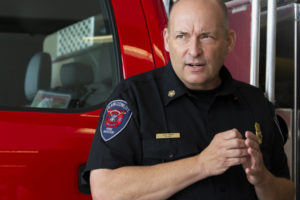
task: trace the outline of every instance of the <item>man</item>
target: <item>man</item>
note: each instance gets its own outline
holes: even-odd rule
[[[240,199],[273,199],[292,199],[294,195],[293,184],[288,180],[289,176],[286,157],[283,150],[283,142],[279,131],[274,122],[274,111],[263,95],[258,89],[232,79],[229,73],[223,65],[225,57],[233,48],[235,41],[235,32],[228,29],[226,8],[222,0],[181,0],[172,7],[168,27],[164,32],[165,48],[170,54],[171,62],[167,66],[126,80],[117,88],[108,101],[105,111],[101,115],[99,125],[95,135],[88,163],[87,170],[91,170],[90,177],[91,191],[94,199],[120,199],[124,200],[143,199]]]

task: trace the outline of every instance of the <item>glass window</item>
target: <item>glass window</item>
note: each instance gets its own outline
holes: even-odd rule
[[[27,1],[23,4],[16,0],[0,2],[0,20],[3,25],[0,31],[0,77],[0,95],[0,106],[5,109],[20,107],[28,109],[34,108],[61,109],[72,109],[85,108],[101,104],[106,100],[119,80],[118,56],[112,29],[112,21],[109,17],[104,1],[94,0],[80,1],[68,0],[63,2],[56,0]]]

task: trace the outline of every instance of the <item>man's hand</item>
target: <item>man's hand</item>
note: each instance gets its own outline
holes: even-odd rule
[[[270,173],[264,165],[262,153],[261,153],[257,136],[250,131],[246,131],[245,135],[246,137],[245,144],[247,148],[247,151],[249,155],[246,162],[243,163],[243,167],[247,176],[249,182],[254,185],[258,198],[262,200],[272,200],[279,199],[277,200],[286,199],[293,199],[295,192],[293,184],[289,179],[277,177]]]
[[[202,151],[199,156],[199,160],[202,164],[208,176],[218,175],[224,173],[229,167],[241,164],[246,162],[249,156],[247,150],[249,149],[246,145],[244,141],[240,132],[236,128],[231,130],[216,134],[215,136],[207,148]]]
[[[246,137],[245,144],[247,148],[247,151],[249,155],[246,162],[243,163],[243,167],[247,176],[249,182],[254,185],[258,185],[262,183],[266,180],[265,178],[268,172],[264,164],[262,154],[260,150],[258,139],[256,135],[249,131],[248,130],[245,134]]]

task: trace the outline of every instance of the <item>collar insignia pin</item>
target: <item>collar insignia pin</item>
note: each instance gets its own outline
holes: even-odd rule
[[[174,97],[176,93],[175,90],[172,90],[168,91],[168,97]]]
[[[259,144],[263,144],[262,143],[263,136],[261,131],[260,124],[257,122],[255,122],[254,127],[255,125],[255,129],[256,135],[258,139]]]

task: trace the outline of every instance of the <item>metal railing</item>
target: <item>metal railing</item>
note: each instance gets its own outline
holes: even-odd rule
[[[250,84],[259,87],[259,63],[260,43],[260,17],[261,9],[260,0],[252,0],[251,21],[251,46],[250,65]]]
[[[266,90],[266,95],[270,102],[275,103],[275,66],[276,46],[276,22],[277,16],[276,14],[277,2],[273,0],[268,0],[268,4],[267,23],[267,35],[266,56],[266,85],[265,92]]]

